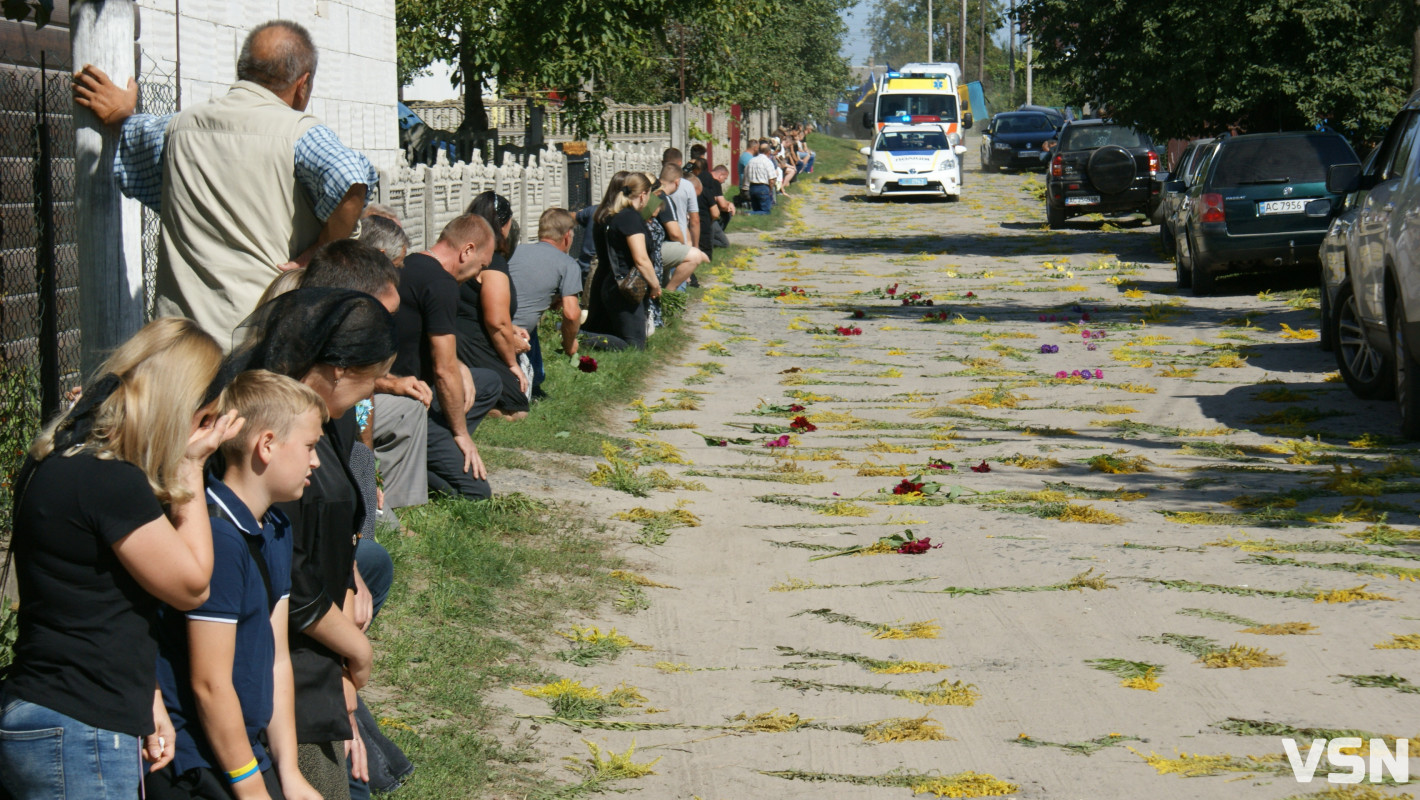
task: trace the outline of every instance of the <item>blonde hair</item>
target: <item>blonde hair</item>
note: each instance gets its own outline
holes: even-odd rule
[[[623,182],[619,192],[612,197],[609,206],[599,210],[597,217],[603,222],[610,219],[622,210],[632,207],[635,198],[650,192],[652,185],[652,179],[644,173],[634,172],[628,174]]]
[[[178,472],[192,433],[192,416],[202,407],[222,362],[222,350],[215,340],[190,320],[169,316],[152,321],[114,351],[91,378],[84,391],[92,396],[99,382],[109,376],[117,379],[117,388],[93,410],[93,425],[85,440],[60,455],[71,455],[83,446],[99,458],[126,461],[142,469],[156,497],[165,504],[183,503],[191,499],[191,492],[179,484]],[[40,461],[54,453],[56,432],[74,412],[74,408],[51,421],[33,441],[28,454]]]
[[[256,305],[258,308],[277,297],[300,287],[306,271],[304,267],[299,267],[281,273],[272,280],[261,296]]]
[[[250,370],[240,374],[223,391],[218,400],[218,415],[236,411],[238,416],[246,420],[238,436],[223,444],[221,448],[230,465],[240,463],[242,456],[258,436],[270,430],[279,441],[286,441],[296,418],[311,410],[317,410],[324,424],[329,418],[326,403],[314,389],[292,378],[265,370]]]

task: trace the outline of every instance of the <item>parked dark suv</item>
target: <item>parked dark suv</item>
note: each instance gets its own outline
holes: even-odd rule
[[[1067,218],[1090,213],[1137,212],[1152,217],[1159,201],[1159,187],[1153,180],[1159,169],[1159,154],[1148,136],[1128,126],[1097,119],[1068,122],[1061,131],[1055,155],[1050,161],[1046,199],[1047,224],[1052,229],[1061,227]]]
[[[980,152],[982,169],[987,172],[1003,168],[1037,169],[1043,167],[1056,143],[1058,130],[1051,117],[1044,113],[1032,111],[1001,112],[992,117],[983,137]]]
[[[1327,177],[1332,166],[1359,161],[1347,140],[1335,132],[1300,132],[1253,134],[1222,138],[1208,156],[1196,179],[1182,199],[1186,207],[1177,225],[1175,261],[1178,286],[1191,286],[1196,297],[1211,294],[1217,275],[1240,268],[1289,269],[1317,267],[1319,247],[1332,219],[1342,206],[1343,195],[1327,190]]]

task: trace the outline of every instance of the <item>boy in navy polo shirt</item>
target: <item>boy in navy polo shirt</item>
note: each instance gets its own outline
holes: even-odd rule
[[[148,797],[157,800],[322,800],[297,769],[294,692],[286,628],[292,549],[289,520],[272,504],[299,499],[318,460],[315,450],[326,418],[326,405],[314,391],[295,380],[266,371],[249,371],[238,376],[219,398],[221,414],[234,409],[247,421],[239,435],[222,446],[226,467],[220,480],[209,474],[206,497],[212,517],[214,563],[209,600],[185,615],[165,607],[160,634],[159,684],[178,737],[174,762],[148,780]]]

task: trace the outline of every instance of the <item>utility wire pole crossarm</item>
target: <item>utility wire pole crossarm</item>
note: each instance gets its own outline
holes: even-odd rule
[[[136,237],[137,230],[125,230],[123,205],[112,171],[117,137],[88,110],[74,104],[76,229],[79,284],[82,368],[86,376],[115,348],[143,326],[144,300],[141,258],[128,258],[125,236]],[[90,63],[102,69],[120,87],[135,77],[136,12],[132,0],[76,0],[71,6],[71,53],[76,70]]]

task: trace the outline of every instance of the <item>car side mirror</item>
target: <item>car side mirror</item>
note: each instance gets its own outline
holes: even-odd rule
[[[1182,192],[1187,188],[1183,180],[1169,180],[1163,184],[1163,190],[1166,192],[1171,193]]]
[[[1324,218],[1330,216],[1332,208],[1331,200],[1323,198],[1308,202],[1304,208],[1305,217],[1314,218]]]
[[[963,145],[958,144],[953,148],[953,152],[958,156],[964,155],[967,151],[967,148]]]
[[[1360,188],[1361,178],[1361,165],[1357,163],[1333,164],[1328,171],[1326,183],[1327,192],[1335,194],[1348,194],[1356,191]]]
[[[1170,172],[1162,170],[1155,173],[1154,180],[1160,183],[1164,183],[1168,182],[1171,176]]]
[[[867,146],[860,148],[858,152],[862,155],[867,156],[871,155],[871,148]]]
[[[966,129],[972,128],[973,124],[973,116],[969,111],[962,116],[962,127]]]

